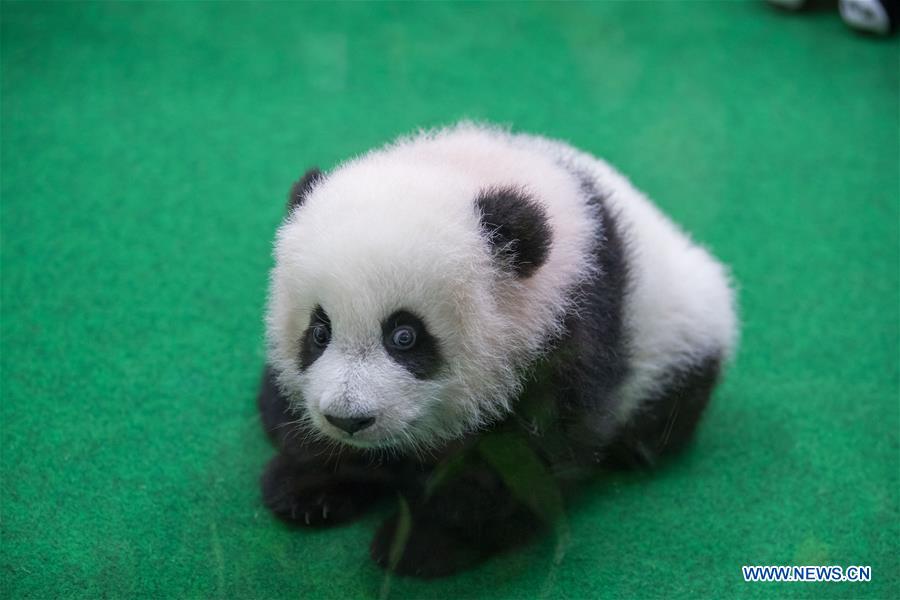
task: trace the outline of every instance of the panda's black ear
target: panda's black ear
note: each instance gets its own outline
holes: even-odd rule
[[[295,208],[303,204],[308,194],[314,186],[324,179],[325,175],[318,167],[313,167],[306,172],[301,179],[294,183],[290,191],[287,206],[287,212],[289,213]]]
[[[516,277],[525,278],[533,274],[546,260],[552,244],[552,232],[543,207],[521,189],[514,187],[493,187],[481,191],[475,199],[475,205],[480,215],[482,229],[501,267]]]

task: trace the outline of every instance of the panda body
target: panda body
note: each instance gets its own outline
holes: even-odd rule
[[[522,421],[521,398],[538,387],[551,416],[529,430],[538,447],[563,447],[567,460],[582,464],[649,464],[687,441],[709,397],[723,363],[733,352],[738,334],[733,295],[725,268],[679,229],[621,175],[603,161],[556,141],[465,123],[452,128],[411,136],[343,164],[326,175],[312,170],[291,191],[288,214],[277,235],[267,318],[269,362],[260,399],[264,423],[283,450],[264,476],[264,498],[276,514],[295,521],[310,482],[330,472],[337,481],[378,481],[369,490],[390,484],[401,463],[432,464],[461,443],[512,421]],[[323,461],[311,460],[317,449],[336,445],[360,456],[391,455],[391,466],[341,475]],[[561,460],[559,452],[541,452],[549,463]],[[435,575],[420,565],[409,571]],[[541,445],[551,433],[558,443]]]

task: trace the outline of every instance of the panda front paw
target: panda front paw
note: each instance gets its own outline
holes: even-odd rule
[[[376,495],[372,489],[360,483],[349,481],[323,479],[320,473],[309,472],[310,466],[302,467],[279,455],[272,459],[263,474],[261,483],[263,502],[277,517],[289,523],[304,526],[316,527],[336,525],[349,521],[358,516],[375,501]]]
[[[483,550],[463,540],[453,531],[427,519],[415,517],[396,564],[391,565],[391,553],[397,533],[398,516],[395,515],[383,523],[376,533],[370,548],[371,558],[382,568],[400,575],[427,578],[435,578],[451,575],[481,562],[485,557]]]

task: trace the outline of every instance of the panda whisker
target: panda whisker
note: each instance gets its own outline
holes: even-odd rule
[[[277,424],[273,429],[277,430],[280,429],[297,425],[300,423],[301,419],[291,421],[287,421]]]

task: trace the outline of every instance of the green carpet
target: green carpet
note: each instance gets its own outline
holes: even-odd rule
[[[2,596],[13,598],[265,598],[377,598],[385,581],[366,555],[370,536],[391,505],[355,524],[329,531],[295,532],[274,521],[261,505],[256,481],[271,450],[257,422],[253,397],[264,360],[262,315],[273,234],[290,184],[310,164],[326,167],[399,134],[468,116],[558,137],[610,159],[734,269],[741,290],[742,347],[689,452],[655,473],[613,475],[596,481],[569,513],[573,536],[561,563],[554,567],[552,538],[493,560],[478,569],[438,582],[394,579],[387,589],[391,598],[896,597],[900,594],[900,432],[898,323],[898,169],[898,42],[853,35],[832,11],[790,16],[754,3],[431,4],[6,3],[2,4]],[[740,566],[750,564],[872,565],[871,583],[743,583]]]

